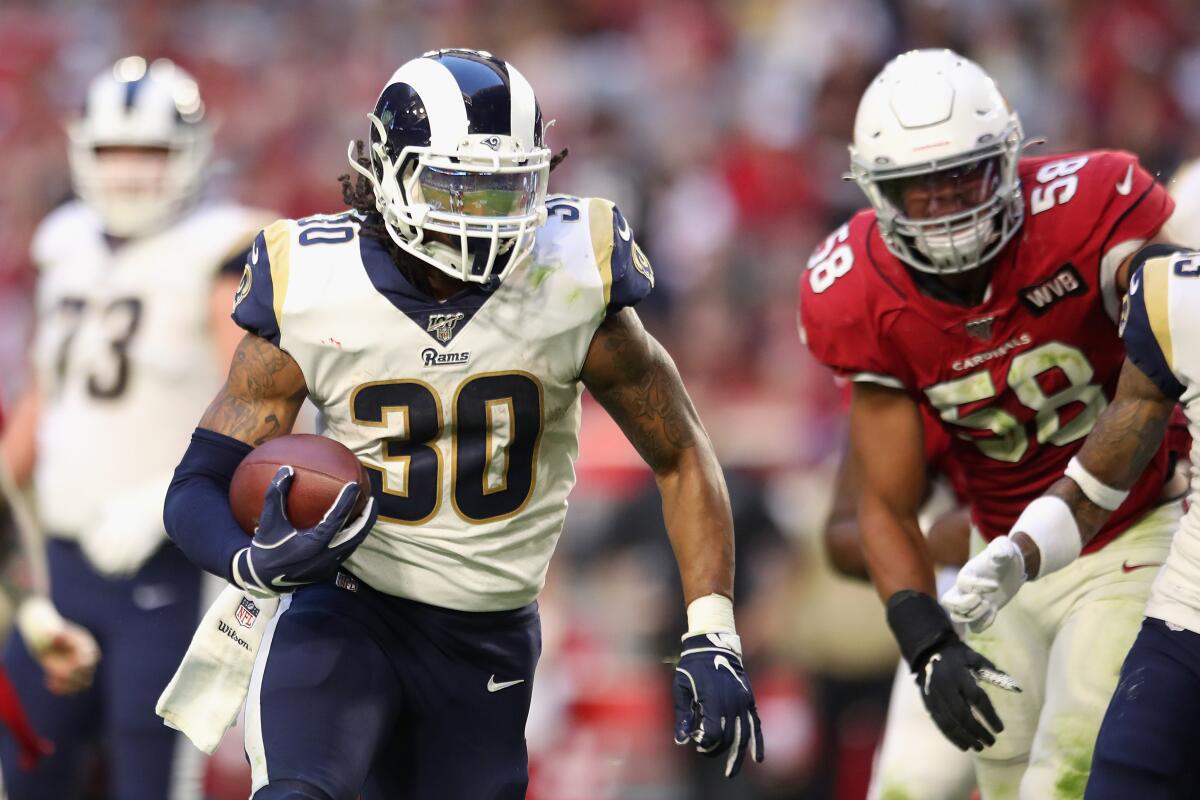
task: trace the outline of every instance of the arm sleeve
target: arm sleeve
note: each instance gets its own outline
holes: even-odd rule
[[[1168,292],[1171,256],[1161,256],[1149,260],[1139,266],[1130,278],[1130,289],[1124,301],[1121,329],[1127,356],[1159,389],[1165,397],[1179,400],[1185,389],[1173,370],[1173,347],[1168,314]]]
[[[243,267],[242,278],[235,295],[232,316],[238,326],[279,346],[281,333],[280,322],[287,285],[289,255],[288,248],[288,222],[281,220],[270,225],[256,236]]]
[[[249,537],[236,522],[228,500],[229,487],[235,470],[252,448],[243,442],[209,430],[197,429],[193,434],[190,444],[175,472],[166,496],[163,513],[164,525],[169,536],[192,562],[206,571],[228,580],[232,579],[232,562],[235,554],[249,543]]]
[[[589,221],[594,252],[605,290],[606,314],[613,314],[626,307],[634,306],[647,296],[654,287],[655,277],[649,260],[636,242],[628,222],[614,203],[601,199],[591,199],[589,207]]]

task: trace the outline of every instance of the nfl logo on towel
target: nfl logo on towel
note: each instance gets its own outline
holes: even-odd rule
[[[243,598],[235,614],[237,622],[242,626],[247,628],[251,628],[259,614],[259,609],[251,599],[247,598]]]

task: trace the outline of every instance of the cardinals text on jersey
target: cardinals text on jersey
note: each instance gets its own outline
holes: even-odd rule
[[[36,302],[38,330],[34,346],[35,367],[42,396],[38,432],[38,457],[35,479],[39,509],[48,532],[70,537],[96,518],[101,504],[126,492],[153,491],[164,494],[180,450],[188,440],[190,420],[200,415],[221,377],[210,326],[209,297],[221,266],[244,250],[264,220],[265,212],[228,205],[200,206],[164,230],[112,247],[104,236],[99,218],[88,207],[74,201],[56,210],[43,223],[33,241],[33,258],[40,271]],[[128,447],[137,441],[135,455]]]
[[[801,331],[813,355],[839,373],[907,391],[952,433],[952,456],[960,465],[961,493],[972,498],[974,521],[988,539],[1006,532],[1023,507],[1058,478],[1114,392],[1123,357],[1115,323],[1119,305],[1114,276],[1121,261],[1157,232],[1174,208],[1166,191],[1125,152],[1093,151],[1021,160],[1020,171],[1025,207],[1022,230],[995,259],[991,288],[981,305],[966,309],[920,293],[911,273],[884,247],[872,210],[860,212],[819,247],[801,278]],[[1121,509],[1089,547],[1096,550],[1136,519],[1157,496],[1165,474],[1166,456],[1160,453]]]
[[[380,591],[443,607],[471,611],[515,609],[530,603],[542,587],[548,562],[563,523],[578,447],[580,373],[593,335],[606,313],[638,302],[653,286],[653,273],[619,211],[608,201],[556,195],[548,199],[549,221],[538,230],[534,251],[493,290],[473,285],[440,304],[414,289],[395,266],[381,241],[360,235],[356,218],[348,214],[276,222],[258,236],[233,315],[238,324],[288,351],[303,370],[310,397],[323,414],[327,434],[349,447],[368,467],[380,509],[379,523],[346,564],[355,574]]]

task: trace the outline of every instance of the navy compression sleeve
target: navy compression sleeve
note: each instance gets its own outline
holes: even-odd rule
[[[198,428],[193,433],[190,444],[176,470],[165,499],[164,522],[167,533],[193,563],[205,570],[227,580],[231,580],[232,561],[236,552],[248,544],[247,535],[237,523],[229,506],[228,493],[231,480],[238,465],[253,448],[243,442],[215,432]]]

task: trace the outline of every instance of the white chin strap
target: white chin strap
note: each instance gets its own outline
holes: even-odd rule
[[[914,243],[916,248],[934,265],[941,268],[950,267],[958,267],[977,261],[981,253],[996,237],[995,217],[989,217],[973,223],[969,223],[950,229],[922,232],[916,235]]]

